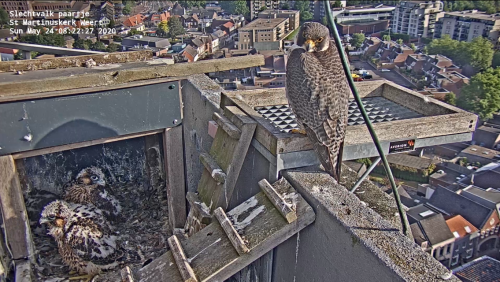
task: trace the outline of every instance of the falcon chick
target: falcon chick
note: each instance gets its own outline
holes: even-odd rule
[[[348,102],[350,91],[339,54],[334,42],[330,42],[329,29],[320,23],[308,22],[303,24],[297,35],[297,45],[302,47],[293,50],[288,58],[286,74],[286,93],[291,109],[295,115],[302,134],[307,134],[325,170],[339,183],[344,138],[347,125],[348,111]]]
[[[84,169],[77,175],[76,181],[71,183],[66,186],[63,197],[64,200],[71,203],[82,204],[92,204],[101,210],[102,210],[105,217],[110,220],[116,220],[121,210],[121,206],[118,200],[112,195],[109,192],[106,188],[106,184],[104,174],[100,168],[92,166]]]
[[[81,274],[87,274],[90,278],[96,275],[102,270],[107,270],[116,267],[119,263],[117,260],[123,256],[123,252],[120,247],[117,241],[118,237],[107,220],[104,217],[101,211],[95,207],[90,205],[72,204],[61,200],[57,200],[48,204],[41,213],[40,224],[47,224],[48,230],[48,234],[54,238],[57,243],[59,252],[63,260],[71,269],[76,271]]]

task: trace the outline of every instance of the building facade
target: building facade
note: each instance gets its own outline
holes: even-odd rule
[[[434,38],[440,38],[448,34],[454,40],[471,42],[475,38],[481,36],[487,38],[495,45],[497,50],[500,46],[498,42],[500,35],[500,15],[496,14],[490,15],[483,12],[479,12],[475,9],[470,11],[454,12],[447,12],[436,24],[436,29],[434,34]]]
[[[300,24],[300,13],[299,11],[291,10],[267,10],[260,12],[258,15],[259,18],[269,19],[284,18],[289,18],[289,29],[292,30],[299,28]]]
[[[289,32],[289,18],[264,19],[260,18],[253,21],[247,25],[239,29],[238,30],[238,50],[247,50],[255,48],[258,50],[278,50],[282,48],[282,42],[283,40]]]
[[[443,7],[443,2],[439,1],[430,1],[426,2],[422,1],[402,1],[397,6],[394,12],[391,28],[391,32],[405,34],[415,37],[433,38],[435,29],[435,25],[438,20],[444,16]]]

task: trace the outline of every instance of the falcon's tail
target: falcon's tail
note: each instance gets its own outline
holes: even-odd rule
[[[305,125],[305,130],[309,138],[313,145],[313,147],[319,158],[319,159],[325,170],[328,173],[339,183],[340,179],[341,168],[343,147],[343,142],[341,143],[338,154],[332,152],[332,151],[329,147],[325,146],[320,142],[318,140],[314,131],[309,128]]]

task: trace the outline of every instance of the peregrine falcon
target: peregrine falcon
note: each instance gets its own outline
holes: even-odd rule
[[[300,48],[294,49],[288,58],[286,74],[286,92],[289,104],[301,129],[299,132],[308,136],[325,170],[339,182],[344,138],[347,125],[348,109],[348,102],[350,91],[337,48],[334,42],[330,41],[329,29],[321,24],[314,22],[306,22],[299,30],[296,43]]]
[[[121,210],[121,206],[118,200],[112,195],[110,193],[109,189],[106,189],[106,184],[104,174],[101,169],[94,167],[89,167],[82,170],[77,176],[76,181],[69,184],[65,187],[63,198],[67,202],[79,204],[92,204],[101,210],[102,210],[105,217],[110,220],[116,220],[119,216]]]
[[[71,204],[61,200],[57,200],[48,204],[41,213],[40,224],[47,224],[48,230],[48,234],[56,240],[58,246],[58,250],[63,260],[71,269],[76,271],[81,274],[86,274],[93,277],[102,270],[107,270],[116,267],[119,263],[118,261],[124,254],[118,242],[118,235],[113,231],[112,227],[109,223],[103,216],[101,211],[92,205]]]

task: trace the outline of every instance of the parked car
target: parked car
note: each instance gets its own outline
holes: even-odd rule
[[[371,79],[374,77],[370,74],[365,73],[365,75],[364,73],[362,78],[365,79]]]
[[[384,72],[390,72],[390,69],[382,69],[379,71]]]
[[[363,78],[356,74],[351,74],[354,81],[363,81]]]

